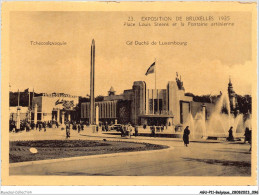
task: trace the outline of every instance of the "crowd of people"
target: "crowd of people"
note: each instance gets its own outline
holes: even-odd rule
[[[18,129],[15,121],[10,121],[9,128],[10,126],[10,131],[14,132],[18,132],[24,130],[28,131],[33,130],[37,130],[46,132],[48,127],[49,128],[58,128],[61,126],[61,130],[66,130],[66,138],[70,138],[70,129],[71,129],[78,132],[79,133],[84,130],[84,127],[88,125],[86,122],[80,121],[65,122],[65,126],[62,126],[56,121],[38,121],[35,125],[34,121],[30,122],[26,120],[22,120],[20,124],[20,128]],[[139,136],[138,126],[136,125],[133,126],[129,123],[124,125],[119,125],[117,130],[121,132],[121,137],[126,137],[131,138],[132,134],[133,136],[133,130],[135,136]],[[246,127],[244,135],[244,143],[248,142],[250,145],[250,152],[252,148],[252,146],[251,148],[252,142],[252,130],[251,130],[247,127]],[[189,136],[191,133],[191,129],[190,131],[189,126],[185,126],[187,127],[184,129],[182,138],[185,146],[188,147],[189,141]],[[102,131],[108,131],[112,129],[113,128],[111,128],[113,124],[108,124],[108,122],[104,122],[106,123],[100,123],[99,126],[96,126],[97,133],[100,128],[101,130]],[[149,134],[153,137],[156,137],[156,133],[158,130],[162,132],[164,130],[164,126],[156,126],[152,125],[154,126],[150,126],[150,130],[151,134]],[[226,140],[229,141],[234,141],[233,129],[232,125],[228,132],[228,136]],[[146,125],[144,125],[143,128],[146,129]]]
[[[47,128],[53,128],[54,126],[57,127],[59,126],[59,124],[53,121],[42,121],[44,122],[39,121],[35,124],[32,120],[32,122],[30,122],[26,120],[22,120],[20,123],[20,127],[18,129],[17,124],[15,121],[10,121],[9,130],[13,132],[17,132],[25,130],[28,131],[33,130],[35,129],[40,131],[42,130],[46,131]]]
[[[70,130],[72,127],[72,130],[77,131],[79,133],[84,130],[84,128],[85,124],[82,122],[81,121],[77,123],[78,122],[75,121],[71,122],[66,122],[65,126],[66,130],[66,138],[70,138]]]
[[[250,145],[250,152],[252,149],[252,130],[250,130],[247,126],[245,129],[244,137],[245,135],[244,139],[244,143],[248,142]],[[227,138],[227,141],[234,141],[233,131],[233,127],[231,126],[228,132],[229,134]]]
[[[20,124],[20,128],[17,128],[17,123],[14,121],[10,121],[10,125],[9,125],[11,133],[12,132],[17,132],[25,130],[28,131],[33,130],[37,130],[41,131],[42,130],[47,131],[47,128],[58,128],[62,125],[56,121],[38,121],[37,123],[26,121],[28,120],[21,120]],[[78,129],[80,133],[81,128],[82,129],[84,129],[84,123],[80,121],[80,122],[72,121],[74,122],[67,122],[65,123],[70,125],[68,126],[72,126],[73,130],[77,130]]]
[[[127,137],[131,138],[133,129],[133,125],[132,127],[130,123],[126,124],[128,125],[121,125],[119,128],[120,133],[121,131],[121,137],[129,136]]]

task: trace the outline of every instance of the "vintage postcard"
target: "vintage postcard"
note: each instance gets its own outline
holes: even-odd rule
[[[92,185],[175,186],[205,185],[238,186],[257,185],[257,38],[257,3],[223,2],[3,2],[2,7],[2,112],[1,116],[2,142],[2,185],[79,185],[88,186]]]

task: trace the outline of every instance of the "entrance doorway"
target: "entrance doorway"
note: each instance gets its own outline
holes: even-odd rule
[[[190,112],[190,102],[182,101],[180,101],[180,123],[183,124],[186,122],[188,115]]]

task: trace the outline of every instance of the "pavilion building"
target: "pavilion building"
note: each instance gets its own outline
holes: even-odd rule
[[[43,95],[39,96],[33,98],[32,103],[32,107],[31,120],[35,122],[42,121],[40,122],[47,121],[56,121],[64,124],[64,122],[69,121],[76,120],[76,113],[75,108],[79,101],[79,97],[61,93],[56,93],[48,94],[44,93]]]
[[[108,96],[103,97],[103,101],[95,102],[95,107],[99,109],[99,121],[103,122],[125,124],[130,123],[136,125],[160,125],[171,126],[180,125],[185,123],[190,112],[194,117],[197,112],[201,112],[204,107],[207,107],[206,114],[208,116],[212,112],[214,105],[210,103],[194,102],[193,97],[185,95],[185,90],[183,86],[183,82],[177,76],[176,81],[169,81],[165,89],[147,89],[145,81],[135,81],[133,84],[132,89],[126,90],[120,95],[116,95],[113,86],[108,92]],[[90,102],[81,103],[81,119],[84,120],[89,121],[90,111]]]

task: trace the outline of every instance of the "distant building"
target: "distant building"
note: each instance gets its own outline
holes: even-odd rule
[[[10,121],[17,121],[17,110],[19,107],[20,111],[20,120],[24,120],[28,119],[29,115],[29,111],[28,107],[16,106],[14,107],[9,107],[9,117]]]
[[[75,108],[78,103],[79,97],[77,96],[72,96],[67,94],[59,93],[45,94],[45,92],[42,96],[38,96],[33,98],[32,105],[32,112],[31,116],[32,121],[35,121],[35,117],[37,117],[37,121],[48,121],[52,120],[57,121],[60,123],[62,123],[66,121],[71,121],[73,118],[75,121],[76,117]],[[62,121],[62,114],[64,114],[64,121]]]
[[[97,102],[95,104],[99,109],[99,121],[111,123],[117,122],[123,124],[129,123],[141,125],[145,124],[148,125],[164,125],[171,126],[185,123],[190,112],[194,115],[194,114],[202,110],[203,103],[199,102],[193,102],[193,98],[189,96],[185,96],[185,91],[182,80],[181,82],[177,74],[176,81],[169,81],[165,89],[147,89],[145,81],[135,81],[133,84],[132,89],[126,90],[120,95],[116,95],[113,86],[108,92],[108,96],[104,97],[103,101]],[[81,103],[81,119],[88,121],[90,114],[90,102]],[[214,104],[206,103],[208,108],[211,110]],[[207,113],[209,116],[209,109]]]

